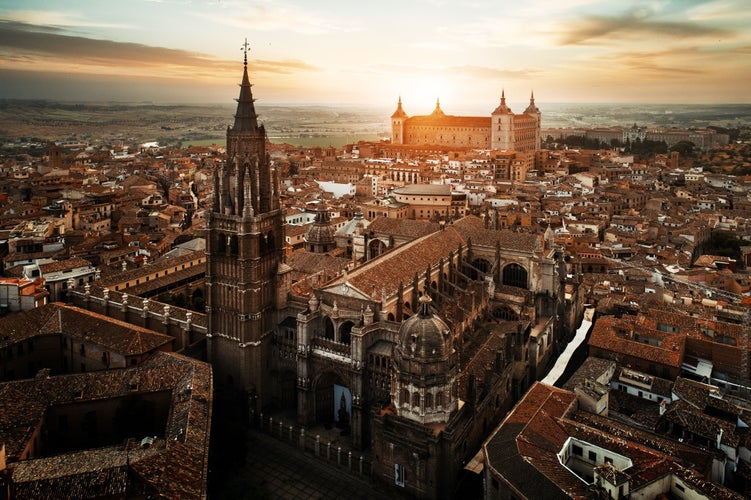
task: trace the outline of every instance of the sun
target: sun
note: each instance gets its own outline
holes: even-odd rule
[[[409,109],[408,114],[429,114],[435,107],[438,100],[442,103],[449,103],[453,101],[453,84],[442,75],[436,74],[417,74],[403,80],[404,86],[400,92],[400,96],[404,107]]]

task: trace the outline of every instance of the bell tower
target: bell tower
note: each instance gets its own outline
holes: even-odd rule
[[[278,310],[286,306],[286,299],[289,288],[289,273],[285,271],[283,214],[280,207],[278,174],[266,152],[266,133],[263,125],[259,125],[249,80],[247,59],[248,43],[243,44],[244,68],[233,126],[227,129],[227,150],[225,163],[216,167],[213,180],[213,204],[207,216],[207,310],[208,320],[207,349],[217,383],[228,388],[246,392],[252,404],[260,408],[269,400],[270,388],[268,378],[272,336]]]

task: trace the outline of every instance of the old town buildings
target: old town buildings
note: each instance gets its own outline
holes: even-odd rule
[[[137,494],[203,498],[213,385],[264,432],[281,415],[304,432],[335,435],[339,445],[362,456],[367,479],[410,497],[449,498],[468,481],[483,478],[486,498],[680,495],[690,490],[695,497],[730,498],[748,494],[747,400],[749,389],[748,274],[751,207],[748,178],[732,173],[749,163],[741,143],[691,159],[677,153],[638,156],[619,149],[541,148],[541,113],[532,99],[524,114],[513,114],[504,101],[487,118],[448,116],[437,105],[433,115],[408,117],[400,106],[391,118],[391,141],[312,149],[271,143],[257,115],[246,63],[233,122],[226,132],[226,147],[161,148],[154,144],[103,150],[51,146],[48,159],[4,157],[0,187],[0,253],[5,277],[0,283],[0,364],[6,491],[29,496],[63,485],[70,496],[94,483],[102,495]],[[556,388],[540,383],[579,325],[586,307],[595,321],[585,346]],[[149,419],[134,419],[127,438],[110,421],[144,411]],[[83,450],[68,446],[75,439],[86,443]]]

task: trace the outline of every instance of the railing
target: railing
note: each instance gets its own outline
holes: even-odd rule
[[[312,344],[314,348],[320,348],[324,350],[341,354],[346,356],[350,356],[351,350],[350,345],[334,341],[334,340],[321,337],[312,337]]]
[[[256,413],[251,410],[251,425],[257,430],[277,439],[306,454],[314,457],[327,464],[368,482],[373,482],[373,462],[361,452],[322,437],[318,434],[313,435],[313,433],[298,425],[260,413]]]

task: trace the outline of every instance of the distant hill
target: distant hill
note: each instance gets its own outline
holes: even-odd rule
[[[224,144],[226,129],[233,121],[234,108],[233,104],[195,105],[163,105],[151,103],[73,103],[36,100],[32,101],[0,99],[0,141],[13,141],[22,137],[56,141],[74,138],[96,143],[100,141],[108,143],[119,141],[129,144],[157,140],[161,145]],[[543,128],[629,126],[633,124],[682,128],[714,126],[730,128],[751,127],[751,104],[725,105],[595,104],[561,104],[538,102],[542,112]],[[375,140],[390,136],[389,117],[392,109],[344,106],[257,104],[256,109],[270,139],[274,142],[300,145],[339,146],[359,140]]]

